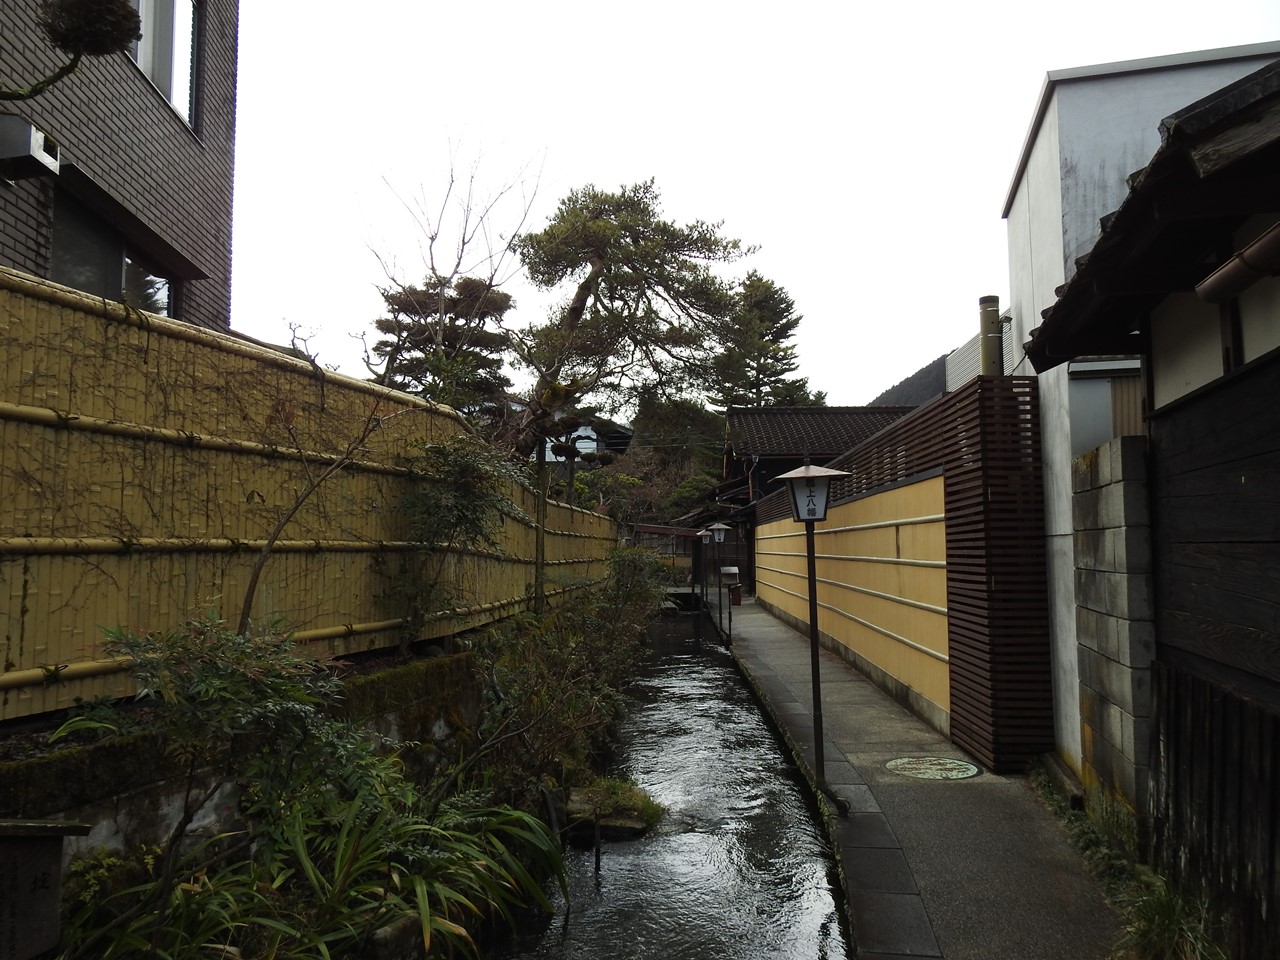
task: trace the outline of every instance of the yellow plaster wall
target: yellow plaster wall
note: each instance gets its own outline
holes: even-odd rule
[[[865,497],[833,508],[815,531],[820,630],[904,684],[945,712],[950,711],[946,602],[944,482],[940,476]],[[809,621],[804,526],[785,519],[757,528],[757,593],[760,598],[802,621]]]

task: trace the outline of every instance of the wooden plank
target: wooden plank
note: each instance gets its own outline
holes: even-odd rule
[[[1210,890],[1240,936],[1237,957],[1269,956],[1280,935],[1278,872],[1280,854],[1280,714],[1235,695],[1193,673],[1157,661],[1154,670],[1153,718],[1156,729],[1156,748],[1153,753],[1150,804],[1152,815],[1151,845],[1153,864],[1192,893]]]
[[[853,474],[833,485],[834,504],[920,473],[941,468],[945,479],[947,594],[952,738],[990,767],[1015,770],[1053,743],[1049,662],[1037,380],[1033,378],[980,378],[902,419],[830,464]],[[757,504],[757,522],[764,523],[790,516],[784,497],[776,496]]]
[[[1203,616],[1236,622],[1275,634],[1280,642],[1280,567],[1276,563],[1276,544],[1225,542],[1192,545],[1165,541],[1161,545],[1163,555],[1159,558],[1161,577],[1157,587],[1158,604],[1182,611],[1193,611]]]
[[[1198,655],[1255,676],[1265,684],[1280,684],[1280,655],[1275,634],[1190,613],[1162,608],[1157,610],[1155,623],[1160,644]],[[1261,698],[1273,706],[1280,706],[1280,688],[1272,694]]]

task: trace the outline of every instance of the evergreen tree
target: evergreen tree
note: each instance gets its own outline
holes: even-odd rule
[[[461,277],[451,284],[431,277],[421,286],[403,286],[382,290],[388,316],[375,321],[375,327],[383,336],[372,349],[384,365],[376,380],[383,385],[421,395],[466,412],[498,404],[511,383],[503,372],[503,356],[508,340],[497,326],[513,305],[512,297],[480,279]]]
[[[714,408],[807,405],[825,405],[825,393],[809,393],[807,379],[790,377],[798,368],[795,348],[791,341],[802,318],[796,311],[795,303],[783,288],[752,270],[734,293],[734,306],[729,322],[722,327],[719,336],[722,346],[711,362],[712,390],[708,392],[708,400]]]
[[[514,245],[533,283],[543,289],[564,288],[566,294],[547,322],[524,329],[512,342],[519,363],[532,373],[536,381],[519,413],[509,425],[505,441],[515,452],[532,452],[559,412],[571,408],[590,395],[614,404],[655,383],[669,389],[706,363],[708,347],[732,307],[731,291],[711,269],[711,264],[732,262],[744,252],[737,241],[720,236],[719,225],[698,221],[683,226],[662,218],[657,188],[650,181],[608,193],[588,185],[563,199],[549,224],[541,232],[523,235]]]
[[[640,394],[633,424],[633,437],[627,452],[608,465],[582,476],[592,506],[603,507],[622,523],[652,522],[668,523],[697,507],[721,479],[725,432],[724,418],[694,400],[664,398],[651,389]]]

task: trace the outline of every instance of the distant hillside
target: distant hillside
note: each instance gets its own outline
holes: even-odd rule
[[[890,388],[871,401],[871,406],[919,406],[943,394],[946,389],[946,355],[944,354],[894,386]]]

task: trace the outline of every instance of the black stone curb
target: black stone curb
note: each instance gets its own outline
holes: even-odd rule
[[[729,651],[738,670],[752,691],[753,695],[777,734],[784,742],[792,762],[800,772],[807,786],[811,798],[821,815],[823,831],[835,865],[841,895],[837,899],[841,918],[849,935],[852,956],[857,956],[855,921],[850,914],[848,893],[849,885],[836,831],[834,810],[821,791],[812,767],[803,755],[770,698],[766,695],[752,670],[731,646]]]
[[[751,667],[730,647],[734,662],[787,749],[821,815],[823,830],[833,856],[840,892],[840,912],[849,934],[851,956],[873,960],[900,957],[939,958],[944,957],[895,833],[843,751],[828,738],[823,745],[828,770],[847,767],[847,774],[827,776],[828,782],[853,808],[847,818],[839,818],[821,788],[805,749]],[[862,871],[870,865],[882,884],[871,890],[862,876],[856,885],[851,882],[850,870]],[[858,863],[846,863],[846,850],[858,850]],[[805,710],[792,712],[810,722],[813,714]],[[859,804],[859,792],[866,793],[870,804]]]

